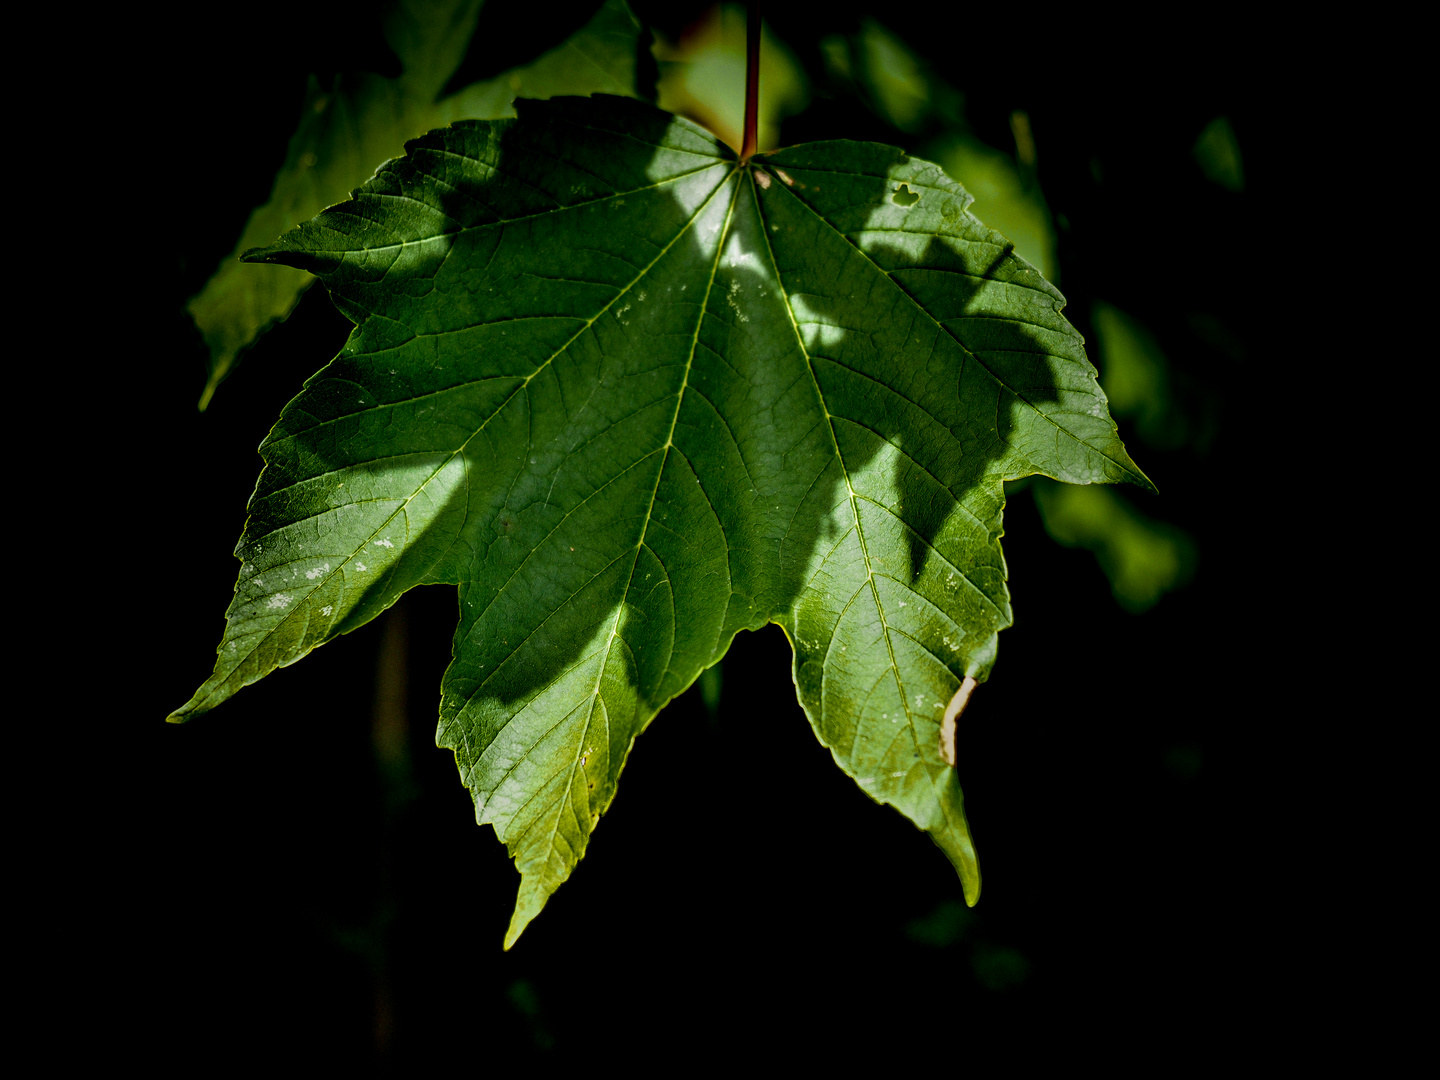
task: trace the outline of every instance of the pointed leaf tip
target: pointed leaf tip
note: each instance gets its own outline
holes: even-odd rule
[[[931,839],[947,856],[961,881],[963,893],[968,906],[976,907],[981,891],[981,872],[967,825],[962,820],[960,829],[930,831]]]
[[[539,913],[539,909],[532,909],[524,904],[523,898],[517,898],[517,904],[506,932],[503,944],[503,951],[509,951],[517,942],[535,916]]]
[[[1137,486],[1154,494],[1159,494],[1158,488],[1150,478],[1131,461],[1130,466],[1133,470],[1134,475],[1129,482]]]
[[[177,724],[184,724],[196,716],[208,710],[195,708],[195,700],[193,699],[175,710],[166,716],[166,723]]]
[[[312,272],[323,263],[320,254],[289,246],[283,242],[292,235],[288,233],[272,245],[250,249],[241,256],[242,262],[257,264],[283,265]],[[325,264],[330,265],[331,260]]]

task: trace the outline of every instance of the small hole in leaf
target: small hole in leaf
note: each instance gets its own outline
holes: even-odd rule
[[[905,207],[911,206],[918,202],[920,198],[920,194],[909,189],[908,185],[902,183],[896,190],[892,196],[892,200],[895,204]]]

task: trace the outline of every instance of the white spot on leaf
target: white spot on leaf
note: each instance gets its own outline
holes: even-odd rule
[[[749,321],[749,317],[742,311],[736,297],[741,289],[739,282],[732,282],[726,295],[726,300],[728,304],[736,314],[739,322],[744,323]]]

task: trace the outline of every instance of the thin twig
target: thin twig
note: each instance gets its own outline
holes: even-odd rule
[[[742,164],[748,161],[757,151],[760,41],[761,33],[761,20],[758,0],[748,0],[747,11],[746,95],[745,100],[744,130],[740,158]]]

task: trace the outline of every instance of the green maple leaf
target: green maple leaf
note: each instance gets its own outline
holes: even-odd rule
[[[415,584],[458,584],[460,618],[443,687],[438,743],[453,750],[481,822],[493,824],[523,874],[507,948],[572,871],[611,798],[632,742],[664,705],[722,657],[736,632],[778,622],[794,646],[794,683],[816,734],[868,796],[901,810],[947,853],[972,904],[980,882],[955,770],[941,747],[942,716],[965,679],[984,680],[1011,615],[1000,543],[1004,480],[1038,472],[1069,482],[1148,482],[1126,455],[1060,293],[966,210],[971,197],[936,166],[880,145],[832,141],[759,156],[746,166],[699,127],[632,100],[601,98],[524,102],[518,121],[461,123],[413,142],[347,202],[247,257],[316,273],[356,327],[342,352],[307,383],[261,447],[265,463],[236,554],[243,563],[215,673],[173,719],[204,712],[255,679],[376,616]]]

